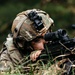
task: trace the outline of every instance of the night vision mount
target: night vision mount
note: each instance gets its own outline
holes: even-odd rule
[[[42,29],[43,28],[44,28],[43,22],[42,21],[42,17],[38,15],[36,11],[31,11],[28,15],[29,19],[32,21],[33,21],[34,28],[38,31]]]

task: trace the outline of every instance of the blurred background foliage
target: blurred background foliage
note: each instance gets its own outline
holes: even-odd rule
[[[37,9],[41,9],[47,12],[51,17],[51,19],[52,17],[55,23],[55,26],[52,28],[53,30],[54,31],[60,28],[65,29],[66,29],[70,36],[73,37],[75,36],[75,30],[73,30],[71,26],[73,25],[71,24],[75,24],[75,0],[0,0],[0,49],[2,45],[2,44],[6,39],[8,33],[11,33],[11,29],[12,23],[14,19],[18,13],[28,9],[37,8]]]

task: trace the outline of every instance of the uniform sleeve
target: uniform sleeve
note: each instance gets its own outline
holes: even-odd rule
[[[13,38],[10,36],[9,36],[5,39],[7,40],[3,43],[3,47],[0,53],[0,72],[7,72],[5,71],[9,72],[15,70],[15,68],[21,60],[22,58],[22,56],[19,51],[14,45],[13,42]],[[1,75],[1,74],[0,73],[0,75]]]
[[[8,55],[7,50],[5,50],[5,52],[4,50],[0,56],[0,73],[9,72],[14,69],[14,66],[11,60]]]
[[[22,59],[21,55],[17,49],[13,49],[15,50],[9,50],[11,51],[6,50],[1,53],[0,60],[0,71],[11,71],[15,69],[15,68],[19,63]]]

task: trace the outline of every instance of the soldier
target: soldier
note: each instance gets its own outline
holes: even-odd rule
[[[36,61],[36,60],[41,53],[44,49],[44,45],[46,42],[43,38],[44,34],[49,31],[49,29],[54,22],[53,21],[46,12],[38,9],[30,9],[32,10],[27,10],[22,12],[17,15],[13,22],[11,30],[12,32],[12,34],[9,34],[7,38],[6,42],[4,42],[3,47],[0,54],[0,70],[1,72],[5,72],[10,70],[10,71],[14,70],[16,65],[21,64],[21,60],[27,55],[29,54],[30,58],[32,61]]]

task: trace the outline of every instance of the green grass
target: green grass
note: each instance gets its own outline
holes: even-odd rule
[[[30,67],[30,70],[29,71],[27,71],[24,73],[19,72],[22,71],[21,69],[22,69],[22,65],[19,65],[16,68],[14,73],[6,72],[5,74],[2,75],[43,75],[45,73],[48,73],[44,75],[52,75],[54,72],[55,71],[55,66],[52,65],[52,60],[49,61],[48,62],[47,64],[44,64],[41,60],[38,60],[37,62],[32,64],[32,63],[30,63],[27,65],[28,66]],[[61,72],[62,70],[59,70],[57,71],[58,74],[55,74],[55,75],[61,75]],[[74,69],[72,69],[72,75],[74,75]],[[40,61],[41,65],[39,64]],[[23,63],[25,65],[26,63]],[[29,62],[29,60],[27,62]],[[50,66],[52,67],[50,68]],[[53,67],[52,66],[53,66]],[[48,74],[49,73],[49,74]]]

